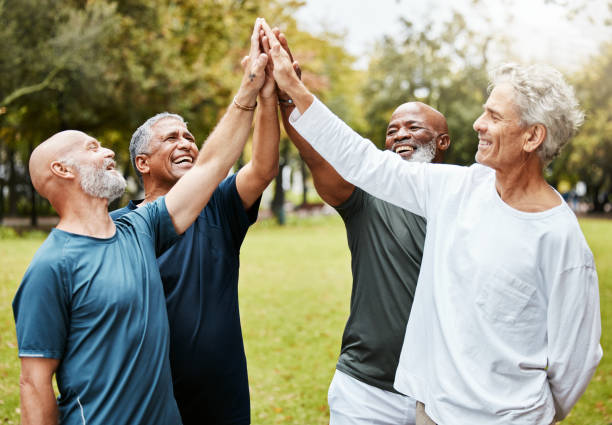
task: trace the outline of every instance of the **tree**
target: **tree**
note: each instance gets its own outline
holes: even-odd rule
[[[604,205],[609,201],[612,190],[612,78],[612,43],[608,43],[602,47],[601,54],[593,59],[575,78],[575,86],[585,112],[586,118],[583,127],[572,143],[571,147],[563,162],[567,165],[568,173],[574,182],[578,179],[584,181],[587,185],[587,195],[592,203],[594,211],[599,212],[603,211]]]

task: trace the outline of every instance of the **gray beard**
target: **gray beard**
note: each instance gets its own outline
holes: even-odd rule
[[[423,145],[417,147],[409,159],[406,160],[409,162],[424,162],[429,163],[434,159],[436,152],[436,142],[434,138],[430,143]]]
[[[112,172],[105,169],[113,161],[107,158],[101,168],[89,165],[75,165],[81,177],[80,183],[81,187],[85,193],[93,197],[108,199],[109,203],[121,196],[124,192],[127,184],[125,179],[116,172]]]

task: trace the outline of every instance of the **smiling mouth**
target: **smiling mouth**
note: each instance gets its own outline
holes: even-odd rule
[[[193,162],[193,158],[189,156],[181,156],[173,161],[173,164],[181,166],[181,167],[192,166]]]
[[[399,155],[404,158],[407,158],[411,156],[415,150],[416,149],[412,146],[406,143],[396,143],[392,145],[391,150]]]
[[[479,139],[478,148],[484,147],[488,147],[491,146],[491,142],[485,140]]]

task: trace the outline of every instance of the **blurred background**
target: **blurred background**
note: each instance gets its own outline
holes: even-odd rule
[[[163,110],[183,114],[198,141],[204,141],[233,98],[241,77],[240,60],[247,52],[249,36],[255,17],[262,16],[285,31],[297,60],[302,64],[304,81],[331,109],[360,133],[382,147],[386,125],[393,109],[405,101],[420,100],[438,108],[448,119],[452,144],[446,163],[472,164],[478,139],[471,126],[487,97],[488,71],[498,63],[508,61],[548,63],[560,69],[574,86],[588,118],[576,139],[546,170],[548,181],[562,193],[578,213],[607,213],[611,211],[610,199],[612,167],[612,1],[606,0],[384,0],[371,1],[283,0],[121,0],[0,0],[0,224],[40,227],[53,212],[49,204],[34,192],[28,179],[27,160],[34,147],[53,133],[67,129],[79,129],[92,135],[116,152],[117,164],[129,182],[127,195],[110,207],[116,207],[139,195],[140,187],[129,161],[128,147],[131,134],[145,119]],[[266,193],[262,206],[283,223],[286,211],[321,207],[307,169],[284,134],[281,143],[281,172]],[[250,148],[247,144],[236,168],[249,161]]]

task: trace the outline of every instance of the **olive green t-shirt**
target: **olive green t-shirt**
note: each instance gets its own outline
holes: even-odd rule
[[[336,208],[345,222],[351,257],[353,280],[349,317],[343,334],[341,352],[337,365],[337,369],[367,384],[389,391],[394,391],[393,384],[405,333],[407,323],[415,293],[423,251],[426,227],[426,219],[372,196],[356,187],[351,196],[342,204]]]

